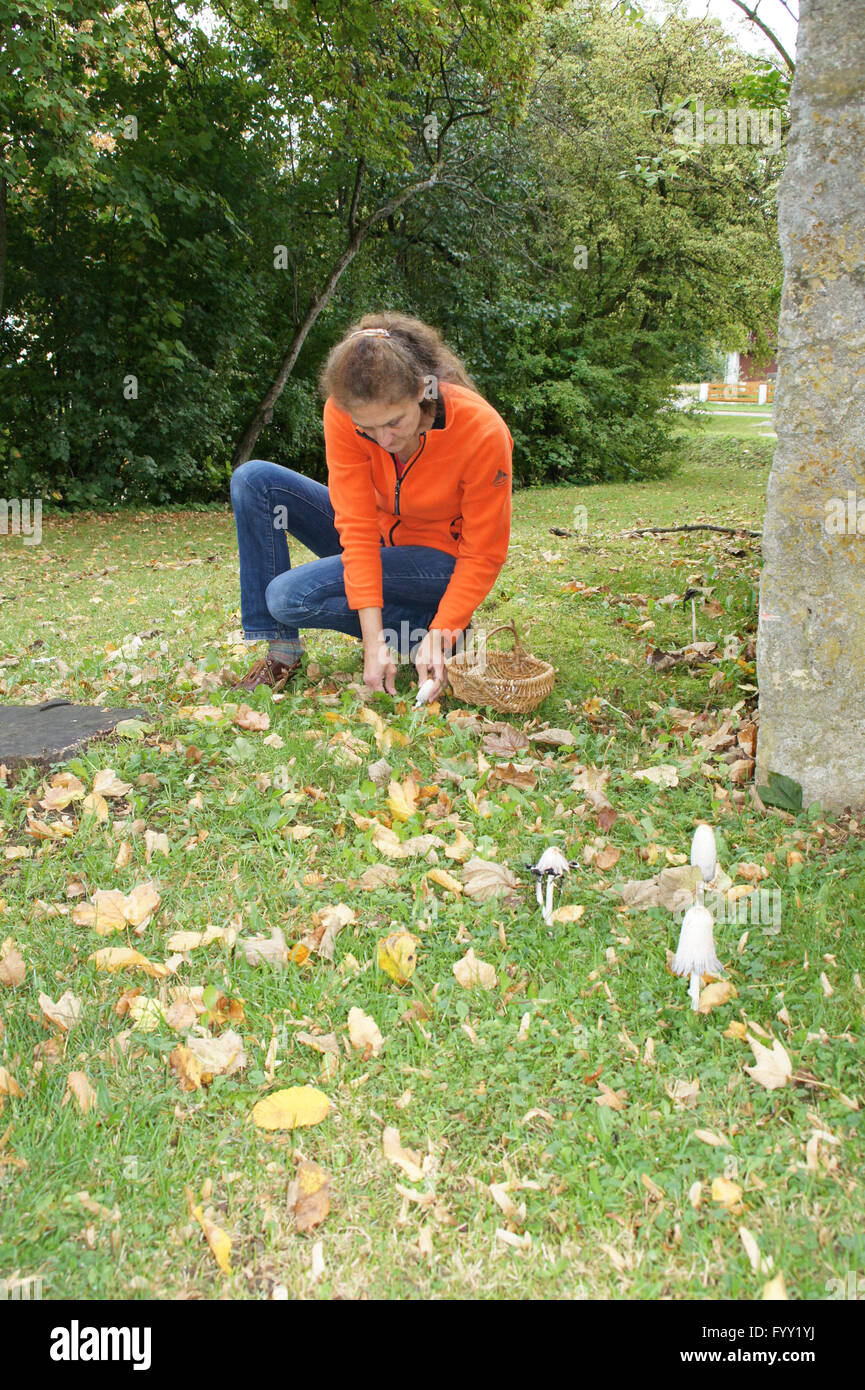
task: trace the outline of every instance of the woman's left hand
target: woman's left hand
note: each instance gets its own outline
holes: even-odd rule
[[[447,683],[447,672],[445,666],[446,656],[450,654],[449,646],[441,629],[433,629],[428,631],[415,653],[414,662],[417,672],[420,686],[428,679],[432,679],[437,683],[430,696],[430,700],[437,698]]]

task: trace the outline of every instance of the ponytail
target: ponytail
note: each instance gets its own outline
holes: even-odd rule
[[[342,340],[332,348],[319,375],[319,386],[324,398],[332,397],[341,408],[348,409],[354,404],[375,401],[394,403],[408,396],[419,397],[422,388],[430,379],[458,384],[480,394],[460,359],[448,348],[437,330],[418,319],[397,313],[366,314],[348,329]]]

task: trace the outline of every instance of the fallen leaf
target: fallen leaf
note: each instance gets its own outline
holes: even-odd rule
[[[602,1095],[594,1098],[594,1102],[600,1106],[607,1107],[620,1111],[626,1108],[627,1090],[615,1091],[600,1080],[596,1083]]]
[[[750,1036],[746,1039],[754,1052],[755,1066],[745,1065],[745,1070],[761,1085],[768,1090],[781,1088],[790,1082],[793,1072],[791,1060],[785,1048],[777,1039],[772,1040],[771,1050]]]
[[[288,951],[282,930],[278,927],[273,929],[269,937],[261,936],[246,938],[237,942],[248,964],[254,967],[264,964],[273,965],[285,965],[288,959]]]
[[[704,987],[700,993],[697,1011],[702,1014],[707,1014],[714,1008],[727,1003],[733,998],[737,997],[737,992],[734,986],[728,981],[716,981]]]
[[[585,912],[585,905],[580,905],[570,904],[555,909],[551,915],[551,921],[554,923],[568,923],[575,922],[581,919]]]
[[[696,1129],[694,1132],[695,1136],[702,1142],[711,1146],[722,1147],[730,1147],[730,1142],[725,1136],[717,1134],[713,1131],[704,1129]]]
[[[177,1077],[181,1090],[190,1092],[201,1088],[203,1070],[200,1062],[186,1045],[180,1045],[169,1054],[169,1066]]]
[[[136,950],[126,947],[108,947],[96,951],[87,958],[94,963],[96,970],[114,971],[128,967],[140,968],[147,974],[156,978],[163,978],[171,973],[168,966],[152,962]]]
[[[421,1166],[421,1156],[413,1151],[405,1148],[401,1145],[399,1128],[389,1126],[384,1129],[382,1141],[384,1156],[393,1164],[401,1168],[410,1180],[416,1182],[423,1180],[425,1175]]]
[[[712,1200],[731,1212],[738,1207],[741,1211],[742,1190],[738,1183],[721,1176],[713,1180],[711,1190]]]
[[[40,992],[38,996],[38,1004],[43,1016],[43,1022],[48,1026],[54,1026],[65,1034],[78,1021],[82,1008],[81,1002],[72,991],[66,990],[55,1005],[48,995]]]
[[[0,959],[0,984],[9,987],[16,987],[24,981],[26,974],[26,965],[18,950],[10,944]]]
[[[83,1071],[73,1071],[68,1074],[67,1081],[67,1090],[63,1103],[64,1104],[72,1097],[76,1100],[82,1113],[87,1114],[90,1109],[95,1107],[97,1098],[95,1090]]]
[[[699,1079],[692,1080],[678,1079],[666,1083],[664,1088],[667,1095],[673,1102],[674,1108],[679,1109],[690,1108],[696,1105],[700,1089]]]
[[[327,1117],[330,1107],[330,1101],[324,1093],[310,1086],[300,1086],[280,1090],[272,1093],[257,1103],[253,1108],[252,1117],[257,1127],[269,1130],[290,1129],[318,1124]]]
[[[477,958],[473,948],[469,948],[465,956],[452,967],[453,973],[459,983],[465,988],[470,989],[478,985],[485,990],[490,990],[495,988],[498,982],[496,972],[492,965],[484,962]]]
[[[296,1231],[305,1232],[313,1229],[325,1220],[330,1210],[330,1175],[315,1162],[307,1160],[300,1160],[295,1177],[290,1189],[289,1208],[294,1210]]]
[[[4,1067],[0,1065],[0,1096],[7,1095],[19,1097],[23,1095],[23,1091],[9,1071]]]
[[[241,1036],[229,1028],[217,1038],[190,1035],[187,1039],[187,1047],[201,1065],[202,1074],[219,1075],[232,1075],[247,1066],[248,1060]]]
[[[466,894],[476,901],[481,902],[508,895],[520,886],[520,881],[507,866],[494,861],[486,861],[478,857],[472,857],[463,866],[463,885]]]
[[[223,1229],[216,1225],[209,1214],[205,1213],[201,1205],[195,1205],[191,1191],[187,1186],[185,1190],[190,1214],[201,1226],[215,1260],[221,1271],[226,1274],[231,1274],[230,1258],[231,1250],[231,1240]]]
[[[377,951],[377,961],[380,968],[399,985],[406,984],[413,974],[417,963],[417,953],[418,937],[406,931],[400,931],[389,935],[379,941]]]
[[[353,1006],[349,1011],[348,1020],[349,1037],[353,1048],[367,1055],[378,1056],[384,1044],[384,1039],[375,1021],[361,1009]]]
[[[648,781],[659,787],[675,787],[679,785],[678,771],[674,764],[660,764],[643,769],[639,769],[632,772],[632,777],[637,780],[643,780]]]
[[[783,1276],[783,1272],[779,1271],[777,1275],[762,1288],[761,1301],[788,1301],[788,1296],[786,1290]]]

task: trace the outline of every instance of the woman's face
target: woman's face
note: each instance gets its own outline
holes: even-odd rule
[[[387,451],[398,452],[415,439],[423,425],[423,414],[421,404],[424,398],[416,399],[409,396],[397,402],[383,403],[375,402],[355,403],[349,411],[354,425],[372,438]]]

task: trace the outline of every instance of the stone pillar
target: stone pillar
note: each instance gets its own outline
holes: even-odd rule
[[[865,808],[865,0],[802,0],[787,163],[780,190],[779,226],[785,273],[779,328],[780,361],[774,416],[778,444],[769,481],[757,645],[760,715],[756,780],[765,783],[771,770],[800,782],[805,806],[818,799],[826,809]],[[863,500],[861,521],[851,527],[848,492]]]

